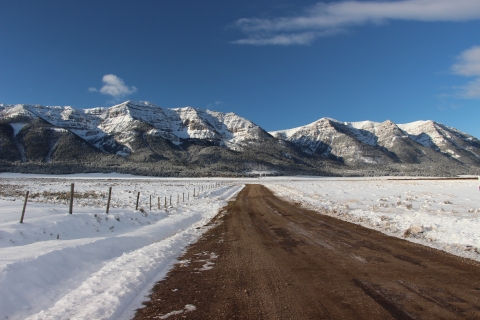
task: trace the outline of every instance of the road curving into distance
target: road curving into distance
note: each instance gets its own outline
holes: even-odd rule
[[[137,311],[135,319],[167,318],[172,319],[480,319],[480,267],[478,263],[400,239],[387,236],[376,231],[307,210],[278,198],[262,185],[247,185],[240,193],[211,223],[211,229],[180,258],[180,262],[171,270],[166,278],[155,285],[145,307]]]

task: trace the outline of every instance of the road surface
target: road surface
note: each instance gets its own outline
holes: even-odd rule
[[[156,284],[144,308],[138,310],[135,319],[390,319],[480,319],[480,267],[478,263],[406,241],[388,236],[372,230],[304,209],[276,197],[263,185],[248,185],[240,193],[211,223],[211,229],[196,243],[192,245],[164,280]]]

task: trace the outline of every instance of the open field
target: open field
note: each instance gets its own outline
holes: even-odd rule
[[[240,186],[227,185],[225,181],[215,187],[213,182],[205,180],[183,180],[179,181],[144,179],[73,179],[43,178],[7,179],[3,178],[1,182],[2,194],[0,198],[0,319],[64,319],[70,317],[89,319],[109,319],[130,318],[129,314],[141,300],[153,283],[164,276],[184,247],[193,242],[204,232],[203,226],[240,190]],[[28,203],[23,225],[18,222],[23,205],[23,195],[28,189],[31,194],[40,194]],[[62,195],[70,192],[70,182],[75,182],[76,197],[74,201],[73,214],[68,214],[68,197]],[[105,214],[108,186],[113,186],[110,214]],[[139,210],[135,211],[136,199],[139,190],[141,194]],[[150,212],[150,194],[154,195],[153,207]],[[160,195],[163,201],[159,210],[157,200]],[[167,210],[163,207],[167,196]],[[196,194],[193,198],[194,187]]]
[[[102,175],[49,176],[0,174],[0,319],[43,319],[69,317],[109,319],[129,319],[157,280],[164,277],[188,245],[194,242],[213,226],[203,227],[248,183],[260,183],[268,187],[277,195],[307,209],[379,230],[384,233],[443,250],[479,261],[480,235],[480,211],[478,183],[474,180],[401,180],[391,181],[384,178],[334,178],[288,177],[253,179],[163,179],[110,174]],[[31,191],[23,225],[19,223],[25,191]],[[70,183],[75,183],[73,215],[68,214]],[[113,187],[110,215],[105,214],[108,187]],[[140,192],[139,209],[135,210],[137,193]],[[150,211],[150,194],[153,202]],[[215,268],[214,258],[210,266]],[[160,210],[157,204],[160,196]]]

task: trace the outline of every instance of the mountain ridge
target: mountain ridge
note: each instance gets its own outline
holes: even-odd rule
[[[318,145],[323,152],[322,144],[327,144],[327,141],[337,138],[342,134],[372,147],[376,146],[387,149],[395,148],[395,144],[408,144],[410,148],[426,152],[423,147],[438,151],[445,155],[449,155],[468,164],[478,164],[480,159],[480,142],[477,138],[453,128],[431,120],[421,120],[404,124],[396,124],[389,120],[382,122],[367,121],[351,122],[343,122],[330,118],[322,118],[307,125],[290,129],[268,132],[275,137],[295,143],[312,152],[317,151]],[[333,155],[345,155],[341,151],[333,150]],[[366,163],[375,159],[365,159]]]
[[[275,174],[305,173],[310,174],[373,174],[380,173],[403,174],[428,170],[439,174],[470,173],[480,168],[480,140],[458,130],[430,120],[397,125],[389,120],[382,122],[365,121],[343,122],[330,118],[321,118],[307,125],[291,129],[268,132],[249,120],[231,112],[227,113],[190,107],[168,109],[144,101],[126,101],[115,106],[86,109],[76,109],[69,106],[46,106],[25,104],[9,105],[0,104],[0,150],[1,170],[21,170],[32,167],[55,171],[72,170],[68,165],[79,164],[77,170],[104,170],[151,171],[152,175],[243,174],[253,171],[268,171]]]

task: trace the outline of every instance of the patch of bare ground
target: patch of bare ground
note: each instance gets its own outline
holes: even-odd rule
[[[165,279],[156,284],[144,308],[137,310],[135,319],[423,319],[480,319],[480,267],[477,263],[399,239],[387,236],[369,229],[310,211],[279,199],[262,185],[249,185],[211,222],[215,225],[196,243],[189,248]]]

